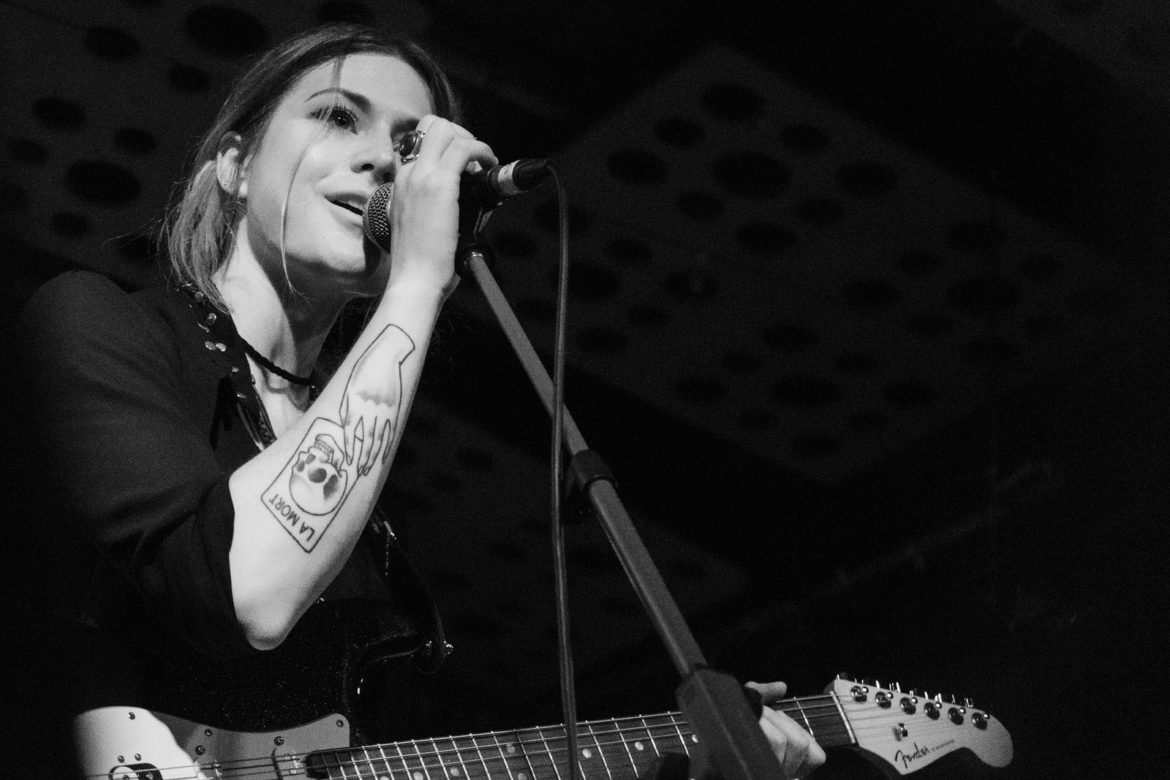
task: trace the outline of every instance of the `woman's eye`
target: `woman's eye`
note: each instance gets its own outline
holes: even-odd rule
[[[317,116],[335,127],[348,130],[355,128],[357,121],[355,115],[347,109],[342,107],[332,107],[317,112]]]

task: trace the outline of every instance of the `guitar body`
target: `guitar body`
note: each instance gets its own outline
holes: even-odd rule
[[[241,776],[256,780],[274,780],[305,775],[303,757],[313,752],[347,747],[350,743],[350,727],[347,719],[338,713],[301,726],[266,732],[241,732],[223,729],[133,707],[104,707],[86,712],[74,721],[74,733],[84,777],[111,780],[182,780]]]

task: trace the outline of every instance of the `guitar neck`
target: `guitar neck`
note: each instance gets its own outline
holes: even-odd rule
[[[357,769],[361,776],[430,780],[457,778],[506,778],[510,780],[559,780],[567,775],[567,735],[563,725],[375,745],[338,750],[318,751],[305,759],[309,778],[350,778]],[[583,722],[578,727],[578,773],[581,778],[638,778],[660,754],[670,752],[690,755],[699,742],[682,713],[672,712],[658,715]],[[855,745],[844,712],[833,694],[785,700],[771,706],[791,716],[825,747]]]

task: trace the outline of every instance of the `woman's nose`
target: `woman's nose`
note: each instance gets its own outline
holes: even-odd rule
[[[370,172],[378,183],[386,183],[393,180],[398,158],[392,140],[388,137],[381,141],[368,144],[354,157],[353,168],[359,172]]]

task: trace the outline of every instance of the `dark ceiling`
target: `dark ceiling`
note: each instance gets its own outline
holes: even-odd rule
[[[194,0],[0,2],[6,124],[0,195],[4,325],[37,283],[68,267],[98,268],[133,286],[157,275],[144,238],[232,73],[258,48],[315,22],[346,17],[389,25],[430,45],[455,75],[472,129],[504,158],[549,156],[564,176],[572,204],[569,405],[590,444],[610,462],[622,494],[711,661],[746,677],[780,677],[811,694],[841,670],[972,697],[1001,716],[1015,737],[1017,777],[1147,776],[1168,757],[1165,747],[1116,755],[1156,733],[1126,717],[1145,685],[1165,681],[1163,641],[1167,426],[1165,410],[1169,235],[1170,15],[1149,3],[1137,9],[1103,0],[822,0],[703,4],[650,2],[198,2]],[[450,303],[391,486],[421,567],[429,571],[458,651],[435,681],[435,733],[559,720],[546,511],[546,418],[471,283]],[[672,707],[673,674],[595,523],[570,530],[570,558],[581,709],[589,718]],[[504,205],[490,224],[501,283],[541,352],[551,341],[555,218],[550,190]],[[1090,710],[1128,733],[1101,735],[1100,754],[1070,749]]]

